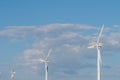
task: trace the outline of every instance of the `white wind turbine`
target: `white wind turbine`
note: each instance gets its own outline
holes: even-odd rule
[[[14,79],[16,72],[15,73],[14,69],[12,69],[11,76],[11,80],[15,80]]]
[[[49,63],[48,57],[49,57],[52,50],[51,48],[48,53],[48,54],[45,59],[40,59],[39,61],[43,62],[44,64],[45,62],[45,80],[48,80],[48,61]]]
[[[95,48],[96,46],[97,52],[97,80],[100,80],[101,76],[100,78],[101,73],[100,69],[102,61],[101,59],[100,48],[102,47],[102,43],[100,43],[100,41],[102,34],[104,26],[104,24],[101,29],[98,37],[97,40],[96,44],[90,46],[87,48]]]

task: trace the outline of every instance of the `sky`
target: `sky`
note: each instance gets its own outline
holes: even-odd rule
[[[14,67],[16,73],[15,80],[45,80],[44,62],[43,64],[38,59],[44,59],[51,48],[52,51],[49,57],[48,79],[51,80],[95,80],[97,79],[97,52],[96,48],[90,49],[86,48],[91,44],[95,44],[97,37],[102,26],[104,23],[104,29],[101,38],[100,42],[102,43],[101,54],[102,59],[101,72],[101,80],[119,80],[120,78],[120,48],[120,14],[119,6],[120,1],[118,0],[89,0],[1,0],[0,3],[0,80],[10,80],[11,71]]]

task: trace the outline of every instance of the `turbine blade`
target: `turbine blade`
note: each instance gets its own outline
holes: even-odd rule
[[[41,62],[45,62],[45,60],[41,59],[38,60]]]
[[[90,45],[92,46],[88,46],[88,48],[94,48],[96,46],[94,45]]]
[[[48,58],[49,57],[51,52],[52,52],[52,49],[50,49],[47,56],[46,57],[47,60]]]
[[[103,30],[104,26],[103,24],[99,34],[97,41],[97,43],[99,43]]]

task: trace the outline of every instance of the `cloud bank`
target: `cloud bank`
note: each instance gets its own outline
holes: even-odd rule
[[[43,67],[44,69],[44,64],[40,63],[39,60],[41,58],[45,58],[50,48],[51,49],[52,47],[53,50],[49,58],[50,61],[49,66],[50,66],[49,71],[50,75],[55,76],[79,76],[88,75],[86,76],[94,75],[95,77],[96,73],[96,49],[88,49],[89,44],[94,42],[95,41],[96,41],[98,33],[99,33],[100,27],[91,26],[87,25],[73,24],[47,24],[49,25],[35,26],[10,26],[0,31],[0,37],[6,37],[11,41],[17,40],[19,44],[20,39],[21,40],[27,39],[31,39],[34,41],[30,44],[31,46],[31,48],[25,49],[26,50],[22,51],[21,56],[18,56],[18,60],[20,65],[29,66],[30,69],[34,71],[34,73],[39,74],[43,76],[44,70],[42,73]],[[105,29],[104,29],[101,42],[103,43],[103,47],[101,50],[103,58],[106,58],[104,57],[115,55],[120,53],[119,49],[120,47],[120,38],[119,27],[117,27],[116,25],[112,27],[105,27]],[[110,64],[108,64],[103,62],[103,66],[101,66],[105,69],[111,69],[113,66]],[[51,79],[54,79],[54,77],[51,77]]]

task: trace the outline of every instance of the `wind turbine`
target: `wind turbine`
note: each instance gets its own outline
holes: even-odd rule
[[[98,36],[97,40],[95,44],[88,47],[89,48],[95,48],[96,46],[97,52],[97,80],[100,80],[101,76],[100,78],[101,73],[100,69],[102,62],[101,58],[100,49],[102,47],[102,43],[100,43],[100,41],[102,34],[104,26],[105,25],[103,25]]]
[[[14,79],[16,72],[15,73],[14,69],[12,69],[11,76],[11,80],[15,80]]]
[[[43,62],[44,64],[45,62],[45,80],[48,80],[48,61],[49,63],[48,57],[49,57],[52,50],[51,48],[48,53],[48,54],[45,59],[40,59],[39,61]]]

